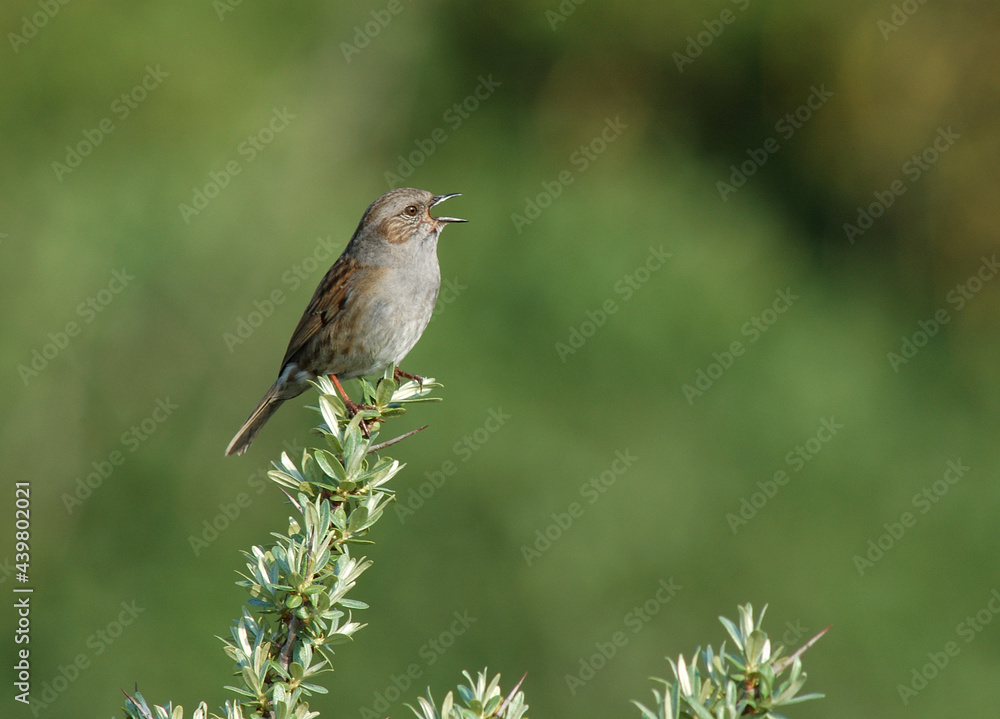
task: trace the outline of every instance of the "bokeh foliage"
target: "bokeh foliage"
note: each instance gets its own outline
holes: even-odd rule
[[[462,669],[487,665],[507,678],[523,674],[535,716],[636,715],[627,700],[647,693],[645,677],[718,632],[716,617],[749,600],[791,634],[834,626],[809,659],[810,678],[829,698],[796,707],[795,716],[976,715],[997,703],[997,622],[991,624],[997,530],[999,284],[971,279],[998,248],[998,17],[977,3],[921,4],[891,31],[894,3],[665,3],[451,2],[349,3],[237,4],[220,19],[211,1],[162,4],[63,4],[25,43],[0,49],[0,285],[4,294],[0,447],[10,476],[33,482],[33,679],[37,693],[82,655],[85,665],[45,712],[114,715],[123,683],[141,678],[144,695],[222,704],[221,674],[230,668],[216,641],[243,598],[231,580],[239,550],[278,530],[282,498],[261,479],[271,457],[309,425],[304,398],[281,409],[244,459],[223,459],[224,445],[272,380],[292,327],[320,276],[404,157],[434,146],[406,182],[436,192],[464,192],[447,211],[471,222],[445,231],[439,251],[447,283],[438,314],[402,369],[438,377],[449,400],[422,413],[432,427],[402,451],[397,521],[387,521],[361,596],[381,618],[351,647],[316,707],[325,714],[403,716],[427,685],[448,686]],[[843,228],[898,180],[907,188],[852,245]],[[724,202],[717,187],[772,137],[781,146]],[[775,125],[806,103],[816,87],[833,93],[787,140]],[[71,173],[52,169],[107,118],[114,126]],[[903,168],[949,128],[959,136],[917,179]],[[39,13],[39,2],[16,0],[0,9],[5,38]],[[675,57],[728,10],[733,17],[681,73]],[[904,705],[898,690],[943,651],[949,663]],[[240,169],[197,216],[180,214],[233,161]],[[906,363],[889,363],[923,330],[942,308],[949,317]],[[124,117],[118,101],[157,69],[168,74]],[[682,392],[715,363],[730,364],[693,403]],[[514,226],[531,201],[562,189],[529,225]],[[626,640],[597,671],[591,657],[619,631]],[[370,21],[380,28],[356,54],[343,50]],[[20,372],[37,351],[53,354],[36,376]],[[615,121],[626,126],[596,154],[602,131]],[[294,116],[264,144],[275,111]],[[589,666],[593,676],[573,694],[566,682]],[[798,297],[778,314],[778,290]],[[823,443],[822,421],[843,426]],[[671,255],[653,271],[653,250]]]

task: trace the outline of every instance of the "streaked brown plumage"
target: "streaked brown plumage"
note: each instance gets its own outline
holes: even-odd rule
[[[438,235],[447,223],[466,221],[448,217],[432,218],[430,208],[456,194],[436,196],[420,189],[402,188],[384,194],[369,206],[344,252],[324,276],[291,337],[277,379],[226,449],[226,455],[243,454],[265,423],[283,402],[304,392],[310,381],[321,375],[332,375],[336,381],[370,375],[402,360],[419,339],[431,317],[441,283],[436,251]]]

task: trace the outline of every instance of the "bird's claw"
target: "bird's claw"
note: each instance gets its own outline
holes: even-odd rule
[[[420,375],[407,373],[397,368],[394,368],[394,377],[397,382],[399,382],[401,377],[416,381],[422,389],[423,383],[426,378]]]

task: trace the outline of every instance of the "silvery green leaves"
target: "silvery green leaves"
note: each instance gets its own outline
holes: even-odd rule
[[[364,410],[358,415],[365,420],[379,420],[401,415],[406,412],[406,405],[422,402],[439,402],[442,398],[430,396],[432,390],[443,387],[432,378],[424,378],[422,382],[409,380],[399,385],[394,378],[394,368],[391,364],[386,370],[384,375],[374,386],[365,378],[358,379],[362,390],[361,404],[374,408]],[[341,430],[348,412],[329,377],[321,376],[313,383],[320,393],[319,409],[327,425],[319,430],[324,434],[332,435],[343,442]]]
[[[709,646],[703,651],[696,649],[689,663],[681,654],[676,663],[669,659],[675,680],[653,679],[663,685],[663,690],[652,689],[656,701],[653,709],[635,701],[644,719],[735,719],[748,716],[764,717],[770,719],[786,719],[773,709],[824,696],[820,694],[798,695],[807,677],[801,670],[800,655],[826,631],[821,632],[790,656],[781,657],[785,647],[779,646],[773,650],[769,639],[761,627],[766,605],[755,621],[751,604],[739,607],[740,617],[739,623],[720,617],[738,652],[728,653],[724,642],[717,654]],[[789,677],[779,681],[779,677],[790,667]],[[699,656],[704,663],[699,666]]]
[[[244,685],[227,687],[241,696],[240,705],[251,712],[299,718],[308,707],[304,698],[327,690],[313,681],[316,675],[332,670],[332,646],[352,640],[354,633],[365,625],[352,620],[351,612],[368,606],[346,596],[371,563],[351,556],[348,544],[362,541],[394,496],[385,484],[403,467],[399,462],[373,455],[379,423],[392,414],[401,414],[405,403],[425,400],[434,382],[408,382],[398,387],[391,369],[374,387],[363,382],[364,402],[374,407],[351,417],[327,377],[315,382],[320,393],[318,409],[326,423],[315,430],[326,439],[327,448],[305,449],[298,463],[285,452],[268,475],[283,491],[298,514],[290,518],[287,534],[272,533],[277,541],[268,549],[256,546],[246,553],[246,570],[238,584],[247,588],[251,597],[232,630],[233,640],[225,642],[226,651],[234,661]],[[362,418],[371,423],[367,436],[362,430]]]
[[[419,719],[490,719],[494,717],[501,719],[522,719],[528,710],[528,706],[524,702],[523,692],[519,691],[524,676],[504,698],[499,688],[500,674],[495,675],[488,684],[486,680],[486,670],[482,670],[474,681],[468,672],[464,672],[468,685],[459,685],[457,689],[461,703],[456,705],[453,691],[447,693],[439,709],[435,703],[429,689],[426,697],[418,697],[418,707],[407,705]]]
[[[423,427],[380,443],[375,443],[381,424],[392,417],[404,414],[408,404],[440,401],[440,397],[430,397],[431,390],[442,387],[431,378],[425,378],[421,381],[410,380],[400,385],[394,379],[395,368],[390,365],[385,372],[385,376],[374,385],[363,378],[359,380],[362,390],[361,406],[365,407],[352,418],[329,377],[319,377],[313,384],[320,393],[318,405],[312,408],[318,410],[326,423],[313,431],[325,437],[334,456],[343,455],[348,459],[339,466],[330,461],[330,455],[316,456],[316,461],[324,461],[323,472],[331,477],[339,478],[344,474],[351,474],[367,453],[376,452],[420,431]],[[311,469],[303,462],[303,470],[308,473]],[[319,483],[312,475],[306,475],[310,480]],[[361,446],[365,451],[359,453]]]
[[[139,719],[184,719],[183,706],[174,706],[169,702],[164,706],[154,706],[151,711],[140,691],[135,691],[134,695],[130,695],[125,691],[126,701],[125,710],[127,716]],[[215,717],[215,715],[209,715],[206,702],[201,702],[192,714],[192,719],[206,719],[210,716]],[[237,715],[230,715],[230,719],[237,719]],[[238,719],[243,719],[241,714]]]
[[[280,462],[268,474],[285,492],[299,511],[305,511],[305,506],[319,499],[338,498],[346,503],[332,509],[330,518],[336,528],[349,533],[347,540],[356,539],[375,523],[394,494],[384,486],[403,466],[397,461],[381,458],[369,465],[367,458],[368,441],[362,440],[355,446],[345,448],[345,453],[340,456],[322,449],[304,451],[300,470],[285,452]],[[348,512],[353,515],[348,522]]]
[[[405,412],[409,403],[438,400],[428,395],[438,384],[431,379],[396,383],[392,366],[375,385],[362,381],[363,403],[372,407],[350,418],[331,381],[323,376],[315,383],[320,395],[317,408],[324,422],[314,431],[325,439],[325,447],[304,450],[300,458],[284,453],[268,475],[287,497],[293,511],[285,534],[274,532],[271,546],[254,546],[245,553],[246,568],[237,584],[246,588],[251,596],[231,628],[231,639],[223,639],[224,649],[235,665],[236,684],[228,687],[237,697],[226,702],[223,716],[227,719],[274,717],[281,719],[311,719],[319,714],[309,710],[308,697],[328,691],[316,681],[318,675],[332,670],[333,646],[350,641],[364,625],[353,620],[352,611],[368,609],[366,603],[347,597],[371,562],[351,556],[350,543],[367,543],[366,536],[394,496],[387,484],[403,466],[397,461],[377,455],[379,451],[413,433],[375,444],[382,421]],[[500,716],[504,719],[521,719],[524,709],[521,694],[507,702],[498,696],[497,680],[488,686],[483,678],[461,689],[467,707],[457,708],[462,717]],[[125,716],[131,719],[183,719],[183,708],[170,705],[149,707],[137,691],[134,696],[126,695]],[[201,703],[193,714],[194,719],[222,719]]]

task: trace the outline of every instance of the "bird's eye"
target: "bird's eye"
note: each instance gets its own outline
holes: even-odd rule
[[[416,205],[408,205],[405,210],[406,214],[410,216],[416,216],[418,212],[418,209]]]

